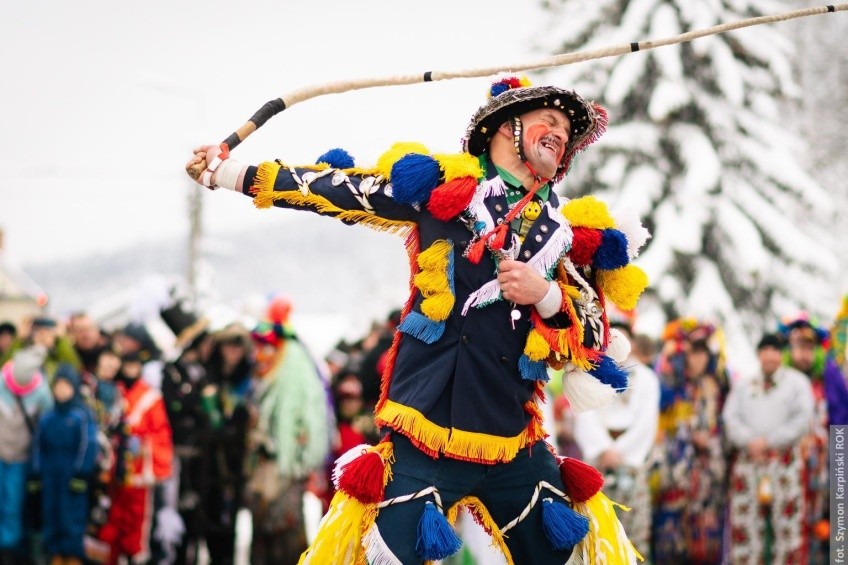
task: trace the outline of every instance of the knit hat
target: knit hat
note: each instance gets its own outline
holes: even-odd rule
[[[584,149],[599,138],[605,131],[608,120],[606,112],[601,106],[586,101],[575,92],[552,86],[531,87],[526,77],[520,78],[512,76],[500,79],[490,87],[490,100],[478,109],[472,117],[463,140],[463,149],[472,155],[477,156],[484,153],[500,125],[509,119],[533,110],[550,108],[562,111],[569,118],[571,129],[563,158],[552,181],[557,182],[565,175],[575,154]],[[515,133],[517,139],[522,135],[520,131]]]
[[[34,378],[39,378],[41,369],[47,354],[47,349],[39,345],[32,345],[34,346],[19,350],[15,353],[12,359],[13,364],[12,375],[14,381],[18,386],[25,387],[31,383]]]
[[[58,366],[54,379],[54,384],[60,380],[64,380],[73,386],[74,396],[79,395],[81,386],[81,377],[77,370],[69,363],[63,363]]]

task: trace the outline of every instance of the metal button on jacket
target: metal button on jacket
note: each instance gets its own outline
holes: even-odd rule
[[[469,336],[465,335],[464,334],[461,338],[461,342],[466,345],[468,345],[469,344],[471,340],[470,340]]]

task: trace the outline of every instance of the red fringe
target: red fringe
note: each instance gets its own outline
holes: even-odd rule
[[[470,245],[466,252],[466,256],[468,260],[474,264],[479,264],[482,258],[485,247],[485,240],[481,238]]]
[[[567,255],[575,265],[582,266],[591,264],[593,256],[600,245],[602,240],[602,231],[597,229],[582,227],[572,227],[573,237],[571,248]]]
[[[384,496],[384,485],[383,481],[385,469],[385,462],[377,452],[367,452],[348,463],[341,468],[341,474],[339,478],[339,490],[365,504],[371,504],[381,502]]]
[[[604,482],[602,474],[596,469],[590,465],[576,459],[568,457],[561,458],[559,467],[562,479],[565,486],[566,494],[575,502],[584,502],[599,492]]]
[[[443,221],[448,221],[458,216],[470,204],[479,183],[476,178],[469,176],[458,178],[437,187],[431,192],[427,207],[431,214],[436,218]]]

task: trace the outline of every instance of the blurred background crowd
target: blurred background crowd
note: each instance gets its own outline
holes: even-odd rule
[[[296,563],[333,495],[333,462],[347,452],[381,439],[371,414],[380,394],[381,377],[401,314],[396,309],[358,340],[340,341],[322,360],[312,356],[290,322],[291,302],[274,296],[261,320],[249,327],[237,322],[216,328],[178,299],[158,312],[174,341],[162,348],[144,323],[131,323],[109,332],[83,311],[61,320],[39,315],[20,324],[0,323],[0,500],[0,546],[3,563],[200,563]],[[620,516],[636,548],[652,563],[828,563],[828,425],[848,423],[845,350],[848,296],[832,323],[823,324],[802,312],[785,319],[758,341],[759,369],[752,374],[735,374],[721,328],[707,320],[676,319],[658,337],[634,333],[634,312],[613,312],[610,317],[615,346],[629,348],[629,385],[609,408],[575,414],[552,373],[545,408],[549,440],[561,455],[583,459],[603,472],[607,496],[631,509]],[[470,520],[459,521],[466,544],[456,563],[502,563]],[[236,543],[248,535],[249,550]]]

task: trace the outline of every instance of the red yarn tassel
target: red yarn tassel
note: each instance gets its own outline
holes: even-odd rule
[[[466,256],[471,263],[477,264],[481,261],[483,253],[485,249],[485,241],[481,238],[476,241],[469,246]]]
[[[385,463],[383,459],[378,453],[371,451],[358,457],[345,465],[341,469],[341,475],[338,482],[339,490],[365,504],[369,504],[381,502],[384,496],[384,481]]]
[[[576,459],[568,457],[561,457],[559,466],[561,477],[565,486],[566,494],[575,502],[584,502],[599,492],[603,484],[604,480],[602,474],[596,469],[590,465]]]
[[[427,207],[431,214],[439,220],[446,221],[453,219],[459,215],[463,210],[467,208],[473,197],[478,185],[477,179],[473,177],[460,177],[437,187],[431,192]]]
[[[494,229],[490,245],[492,250],[502,250],[505,244],[508,231],[507,224],[503,223],[498,226]]]

